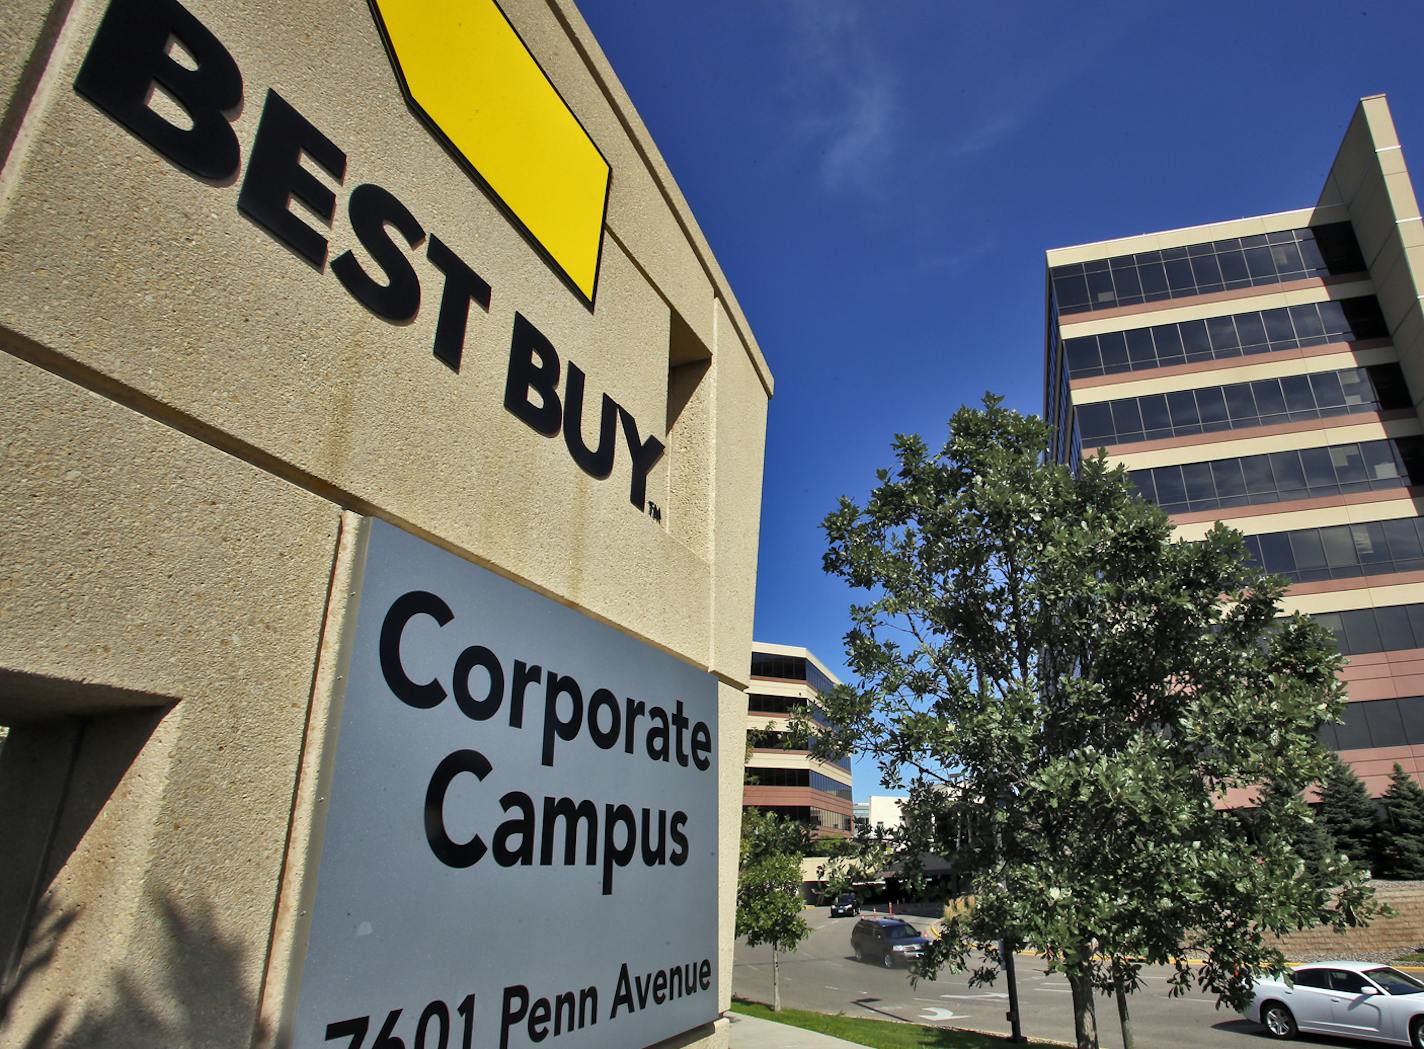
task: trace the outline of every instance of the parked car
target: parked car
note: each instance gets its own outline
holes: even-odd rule
[[[830,917],[854,916],[860,914],[857,899],[853,893],[843,893],[835,898],[830,907]]]
[[[898,964],[907,964],[923,955],[930,942],[906,921],[893,918],[862,918],[851,930],[851,947],[857,959],[864,962],[879,961],[885,968],[891,968]]]
[[[1289,1040],[1299,1033],[1326,1034],[1424,1049],[1424,983],[1396,969],[1376,963],[1352,961],[1328,961],[1296,967],[1289,982],[1274,977],[1258,981],[1253,988],[1253,999],[1242,1015],[1265,1026],[1270,1037]]]

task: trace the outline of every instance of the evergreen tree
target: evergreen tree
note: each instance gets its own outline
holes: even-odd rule
[[[1379,828],[1375,804],[1363,782],[1345,762],[1333,754],[1331,764],[1320,784],[1321,799],[1318,814],[1320,820],[1340,850],[1357,863],[1372,870],[1378,868]]]
[[[1271,832],[1280,834],[1304,864],[1305,874],[1311,882],[1328,889],[1336,871],[1335,861],[1341,851],[1324,825],[1320,814],[1304,802],[1299,789],[1280,783],[1272,783],[1263,790],[1257,812],[1257,834],[1262,837]]]
[[[1424,789],[1396,762],[1391,777],[1391,785],[1383,799],[1386,816],[1386,831],[1380,849],[1384,876],[1399,880],[1424,880]]]

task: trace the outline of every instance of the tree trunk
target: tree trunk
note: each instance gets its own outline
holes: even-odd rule
[[[1096,1025],[1094,995],[1087,961],[1079,961],[1069,967],[1066,974],[1072,993],[1076,1042],[1076,1049],[1100,1049]]]
[[[779,988],[779,956],[776,947],[772,946],[773,975],[773,1012],[781,1012],[781,1004]]]
[[[1114,977],[1115,991],[1122,1035],[1123,1049],[1134,1049],[1134,1043],[1129,1014],[1125,984],[1120,970],[1115,964],[1114,969]]]

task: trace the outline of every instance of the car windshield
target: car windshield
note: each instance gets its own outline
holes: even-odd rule
[[[918,931],[908,924],[904,923],[894,925],[889,925],[885,926],[886,935],[891,939],[902,939],[915,938],[919,936]]]
[[[1382,967],[1377,969],[1367,970],[1364,974],[1385,990],[1389,995],[1408,995],[1424,992],[1424,984],[1400,971],[1389,967]]]
[[[851,894],[842,894],[836,899],[837,904],[847,904],[854,903],[855,897]]]

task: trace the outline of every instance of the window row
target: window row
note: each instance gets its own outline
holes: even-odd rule
[[[851,833],[851,816],[827,811],[816,807],[776,806],[753,806],[760,811],[774,814],[782,818],[805,825],[814,831],[841,831],[847,833]]]
[[[1253,560],[1270,572],[1284,576],[1295,583],[1424,570],[1424,518],[1408,518],[1388,521],[1305,529],[1245,537],[1245,542]]]
[[[787,769],[754,767],[748,766],[745,773],[745,783],[749,785],[775,787],[807,787],[848,799],[851,799],[852,790],[850,786],[819,773],[806,769]]]
[[[835,684],[812,663],[807,659],[800,657],[758,652],[753,651],[751,659],[751,676],[756,677],[778,678],[806,682],[818,692],[829,692]]]
[[[1050,272],[1058,313],[1069,314],[1324,276],[1360,272],[1367,268],[1349,223],[1337,223],[1324,226],[1208,242],[1055,267]]]
[[[1075,411],[1082,440],[1085,447],[1128,443],[1349,414],[1409,408],[1413,402],[1399,365],[1391,364],[1274,378],[1080,405]]]
[[[823,710],[801,698],[750,693],[748,697],[748,715],[767,714],[784,714],[788,715],[807,714],[818,724],[826,725],[829,721]]]
[[[771,729],[748,729],[747,734],[747,746],[756,749],[805,751],[804,741],[798,740],[788,732]],[[849,756],[828,763],[849,771],[851,768],[851,760]]]
[[[1313,614],[1308,617],[1333,632],[1342,655],[1352,655],[1420,648],[1424,648],[1424,604],[1410,604]]]
[[[1341,723],[1321,726],[1320,737],[1327,746],[1336,751],[1424,744],[1424,696],[1395,699],[1347,703]]]
[[[1410,437],[1273,453],[1133,471],[1128,474],[1142,496],[1169,514],[1301,499],[1363,491],[1393,488],[1424,482],[1424,438]]]
[[[1310,346],[1387,337],[1389,330],[1374,296],[1364,296],[1155,326],[1064,340],[1070,378],[1098,376],[1218,359],[1234,358]]]

